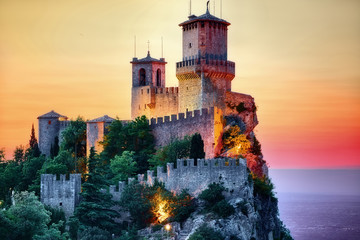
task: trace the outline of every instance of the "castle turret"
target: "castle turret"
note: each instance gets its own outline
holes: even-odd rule
[[[183,31],[183,57],[182,61],[176,64],[176,75],[179,81],[179,112],[191,111],[203,108],[207,108],[215,106],[224,109],[226,91],[231,91],[231,81],[235,76],[235,63],[227,60],[227,29],[230,23],[224,20],[211,15],[207,9],[206,13],[200,16],[191,15],[188,20],[180,24]]]
[[[108,133],[108,129],[107,128],[115,119],[108,116],[109,115],[103,115],[105,116],[101,117],[88,121],[87,122],[87,155],[89,155],[90,148],[93,147],[98,153],[102,152],[103,148],[103,146],[99,143],[104,140],[104,136]]]
[[[137,117],[144,115],[149,118],[166,115],[167,114],[176,114],[178,109],[177,100],[177,88],[165,88],[165,67],[166,63],[164,58],[156,59],[151,57],[149,51],[146,57],[141,59],[133,58],[132,65],[132,101],[131,118],[134,119]]]
[[[52,111],[38,117],[39,131],[39,148],[42,154],[49,156],[51,147],[54,146],[55,142],[55,138],[59,138],[58,139],[60,145],[61,139],[61,132],[66,126],[68,122],[67,121],[67,117],[53,111]]]

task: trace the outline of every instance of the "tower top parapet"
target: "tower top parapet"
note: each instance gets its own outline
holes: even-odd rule
[[[52,111],[49,112],[38,117],[38,119],[43,119],[54,118],[58,118],[67,119],[67,117],[56,112],[52,110]]]
[[[148,51],[147,56],[144,58],[139,59],[137,58],[132,58],[134,59],[130,62],[133,64],[141,63],[139,64],[148,63],[156,62],[159,63],[165,64],[168,62],[165,62],[165,58],[155,59],[157,58],[152,58],[150,55],[150,51]]]
[[[193,15],[189,16],[189,20],[186,21],[179,24],[179,26],[183,26],[188,24],[200,21],[211,21],[225,24],[227,26],[231,25],[230,23],[223,19],[215,17],[213,14],[212,16],[208,10],[207,11],[205,14],[199,16]]]

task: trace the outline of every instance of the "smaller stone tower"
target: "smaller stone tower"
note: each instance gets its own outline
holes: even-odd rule
[[[39,131],[39,148],[41,152],[47,156],[49,156],[51,147],[55,142],[55,138],[58,137],[59,139],[59,145],[61,141],[61,130],[63,130],[66,126],[68,122],[67,117],[57,113],[53,111],[52,111],[38,117]]]
[[[131,118],[134,119],[137,117],[144,115],[149,119],[154,117],[163,116],[169,114],[177,114],[178,110],[177,100],[178,92],[178,88],[165,88],[165,67],[166,63],[164,58],[156,59],[151,57],[149,51],[146,57],[141,59],[133,58],[132,63],[132,87]]]
[[[105,116],[101,117],[88,121],[87,122],[87,155],[89,155],[90,149],[93,146],[98,153],[102,152],[103,148],[103,147],[100,143],[104,138],[108,131],[107,127],[112,123],[115,119],[108,116],[109,115],[103,115]]]
[[[68,181],[65,175],[60,175],[58,179],[56,175],[50,174],[41,174],[41,187],[40,191],[41,201],[43,204],[48,205],[55,208],[62,208],[64,211],[67,218],[73,215],[75,208],[79,203],[80,199],[79,195],[81,191],[81,174],[70,174]]]

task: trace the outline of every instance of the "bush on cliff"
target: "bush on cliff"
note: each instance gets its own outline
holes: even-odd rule
[[[205,210],[209,212],[212,212],[223,218],[232,215],[235,211],[235,210],[225,199],[223,192],[225,189],[222,184],[215,183],[211,183],[213,184],[209,184],[208,188],[202,192],[199,196],[199,199],[201,199],[205,201]]]
[[[210,240],[223,240],[225,239],[221,234],[220,232],[214,230],[213,228],[209,227],[205,224],[201,226],[189,237],[189,240],[205,240],[203,239]]]

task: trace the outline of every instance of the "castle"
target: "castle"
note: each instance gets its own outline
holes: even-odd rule
[[[156,59],[151,57],[149,51],[146,57],[141,59],[133,58],[131,62],[132,66],[132,84],[131,119],[144,115],[150,120],[150,125],[155,138],[157,148],[166,145],[176,138],[182,138],[187,135],[191,135],[197,132],[202,136],[206,158],[212,158],[218,155],[220,138],[223,130],[222,116],[235,114],[240,116],[247,126],[246,134],[250,134],[257,123],[256,110],[254,100],[251,96],[231,91],[231,82],[235,76],[235,63],[228,60],[227,33],[230,23],[224,20],[211,15],[208,8],[206,13],[200,16],[191,15],[188,19],[180,24],[183,34],[183,41],[182,46],[183,52],[182,61],[176,63],[176,76],[178,80],[178,87],[166,87],[165,70],[166,62],[164,58]],[[50,156],[50,149],[56,137],[61,144],[61,133],[68,124],[67,117],[53,111],[38,117],[39,125],[39,146],[42,153]],[[102,147],[99,143],[107,132],[106,127],[115,119],[105,116],[87,122],[87,149],[94,147],[97,152],[102,152]],[[235,110],[241,103],[248,111],[241,113]]]
[[[183,52],[182,61],[176,63],[176,76],[179,82],[177,87],[166,87],[165,70],[166,62],[164,58],[156,59],[151,57],[149,51],[146,57],[141,59],[133,58],[131,62],[132,66],[132,85],[131,116],[132,120],[144,114],[148,119],[157,147],[165,146],[175,139],[180,139],[187,135],[198,133],[202,136],[207,160],[199,160],[196,167],[193,160],[178,160],[176,170],[172,164],[168,164],[165,173],[162,168],[158,168],[156,178],[152,171],[148,171],[146,182],[143,175],[138,175],[138,182],[152,184],[156,179],[165,183],[165,187],[169,190],[177,192],[187,188],[194,197],[212,182],[223,182],[229,190],[240,191],[247,178],[247,171],[246,160],[241,159],[237,162],[233,159],[214,159],[219,153],[224,125],[224,116],[238,116],[245,125],[244,134],[252,138],[254,126],[258,125],[254,100],[251,96],[231,91],[231,82],[235,76],[235,63],[228,60],[227,47],[227,33],[230,23],[224,20],[211,15],[207,9],[206,13],[200,16],[191,15],[188,20],[179,24],[183,33]],[[62,206],[68,216],[72,214],[78,200],[78,194],[80,190],[80,175],[71,175],[69,181],[62,175],[58,181],[54,175],[42,175],[41,182],[41,196],[42,202],[54,206]],[[66,116],[52,111],[39,117],[39,146],[42,153],[48,155],[56,137],[61,144],[61,132],[65,129],[69,122]],[[107,127],[114,119],[106,115],[87,122],[87,149],[94,147],[97,152],[101,152],[103,146],[99,143],[107,132]],[[120,198],[124,183],[120,181],[118,192],[115,186],[110,186],[110,192],[116,201]]]

